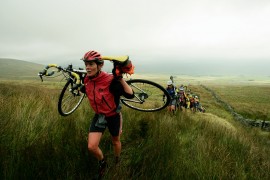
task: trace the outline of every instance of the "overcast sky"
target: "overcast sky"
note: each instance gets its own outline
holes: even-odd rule
[[[245,72],[253,72],[269,75],[270,59],[270,0],[264,0],[0,0],[0,58],[11,58],[41,63],[62,63],[78,61],[86,51],[93,49],[98,51],[104,55],[129,55],[140,72],[150,64],[157,67],[157,71],[184,69],[181,67],[194,68],[197,72],[205,70],[209,72],[234,71],[240,68]]]

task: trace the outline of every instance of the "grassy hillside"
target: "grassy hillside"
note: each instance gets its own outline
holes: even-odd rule
[[[176,78],[177,84],[189,84],[189,88],[201,97],[201,103],[206,107],[207,113],[194,113],[188,110],[178,111],[174,117],[165,110],[152,113],[144,113],[124,107],[123,111],[124,125],[123,123],[121,166],[116,168],[113,164],[113,155],[111,141],[108,131],[106,131],[100,145],[108,159],[109,166],[104,179],[224,179],[270,179],[270,133],[257,128],[245,127],[239,122],[235,121],[233,117],[201,84],[205,84],[212,89],[225,101],[232,105],[236,111],[251,118],[265,118],[269,121],[269,80],[254,80],[239,78],[234,80],[229,77],[200,77],[181,76]],[[89,124],[94,112],[89,108],[89,103],[86,99],[75,113],[66,117],[60,116],[57,111],[57,102],[62,86],[56,81],[47,80],[42,84],[36,75],[44,66],[21,61],[1,59],[0,84],[0,179],[92,179],[97,171],[97,162],[87,150],[87,136]],[[145,75],[135,74],[132,78],[140,78],[153,80],[165,86],[168,76]],[[17,76],[9,72],[15,72],[22,75],[17,83],[13,83]]]
[[[221,99],[222,99],[231,105],[235,110],[237,112],[248,118],[255,119],[270,120],[270,110],[269,112],[270,106],[270,95],[269,97],[270,91],[270,86],[268,85],[258,85],[254,86],[248,85],[221,85],[219,86],[208,86],[212,89],[219,95]]]
[[[0,78],[3,79],[28,79],[37,78],[37,73],[43,69],[44,67],[44,65],[37,64],[25,61],[12,59],[8,59],[0,58]]]
[[[116,168],[113,164],[113,155],[108,130],[101,141],[101,147],[108,159],[109,166],[104,179],[225,179],[270,179],[270,150],[269,146],[270,136],[268,132],[263,132],[257,128],[248,128],[233,120],[232,116],[212,98],[210,94],[199,86],[192,86],[204,99],[204,103],[207,107],[207,113],[193,113],[189,111],[178,111],[176,116],[172,116],[165,110],[153,113],[144,113],[123,107],[123,112],[124,124],[123,124],[121,166]],[[0,179],[92,179],[97,171],[97,162],[87,150],[87,132],[90,120],[93,114],[89,107],[89,104],[86,99],[75,113],[67,117],[61,117],[57,111],[57,102],[60,91],[56,88],[28,84],[1,82],[0,87],[0,114],[1,118],[0,127]]]

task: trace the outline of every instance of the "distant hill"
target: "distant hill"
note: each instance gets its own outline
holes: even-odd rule
[[[3,79],[29,79],[36,78],[39,71],[40,72],[44,67],[44,65],[34,63],[21,60],[14,59],[0,58],[0,78]]]

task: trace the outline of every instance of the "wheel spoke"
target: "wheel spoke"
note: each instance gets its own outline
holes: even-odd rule
[[[74,112],[78,107],[81,103],[85,96],[85,94],[78,92],[77,92],[78,94],[77,95],[69,91],[72,87],[73,81],[71,78],[66,84],[63,89],[60,95],[58,105],[58,110],[61,115],[66,116]]]
[[[134,92],[135,97],[131,100],[127,99],[121,99],[122,102],[127,106],[134,109],[142,111],[148,111],[148,112],[160,110],[166,107],[167,106],[168,98],[167,91],[161,86],[153,82],[145,80],[137,79],[133,80],[128,81],[128,83],[132,88]]]

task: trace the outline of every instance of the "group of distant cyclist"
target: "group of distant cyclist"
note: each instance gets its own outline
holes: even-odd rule
[[[177,110],[181,110],[188,109],[192,111],[193,112],[202,112],[204,113],[206,111],[204,107],[202,105],[200,101],[200,99],[198,95],[194,94],[191,90],[186,87],[188,86],[180,85],[178,88],[175,84],[174,86],[172,75],[169,81],[167,81],[167,85],[166,89],[169,94],[170,94],[171,100],[169,105],[168,106],[168,111],[172,112],[174,115]]]

